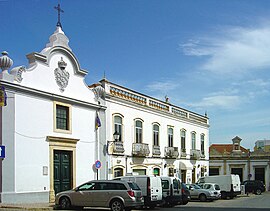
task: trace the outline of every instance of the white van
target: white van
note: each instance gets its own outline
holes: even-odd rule
[[[117,180],[123,180],[135,182],[140,188],[142,192],[142,196],[144,197],[144,205],[147,207],[153,208],[164,203],[164,202],[162,199],[162,187],[161,178],[158,176],[137,175],[131,175],[133,176],[124,176],[116,178],[114,179]]]
[[[172,207],[179,204],[182,204],[182,196],[181,181],[179,178],[173,177],[169,177],[161,176],[162,186],[162,196],[165,203],[164,205],[168,207]]]
[[[223,175],[211,176],[207,176],[199,178],[198,183],[198,184],[207,183],[214,183],[219,185],[221,192],[221,197],[222,199],[226,199],[228,197],[232,199],[234,197],[241,194],[241,184],[240,180],[239,175],[232,174],[230,175]]]

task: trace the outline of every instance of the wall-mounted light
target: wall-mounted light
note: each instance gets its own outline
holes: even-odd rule
[[[116,130],[113,135],[115,141],[118,141],[120,137],[120,135]]]

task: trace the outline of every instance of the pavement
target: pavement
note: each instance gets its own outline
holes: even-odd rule
[[[20,204],[10,204],[0,203],[0,206],[1,210],[32,210],[30,211],[53,210],[54,208],[54,204],[52,203],[36,203]]]

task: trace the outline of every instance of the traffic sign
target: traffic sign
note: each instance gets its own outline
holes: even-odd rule
[[[5,158],[5,146],[0,146],[0,158]]]
[[[99,169],[101,166],[101,161],[100,160],[96,160],[95,165],[96,169]]]

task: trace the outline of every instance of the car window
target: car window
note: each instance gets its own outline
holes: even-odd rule
[[[195,184],[190,187],[193,187],[195,189],[201,189],[201,187]]]
[[[202,187],[205,189],[210,189],[211,187],[211,185],[210,184],[206,184]]]
[[[220,189],[219,185],[215,184],[215,186],[214,184],[215,190],[220,190]]]
[[[169,189],[169,181],[167,180],[162,180],[162,188],[167,189]]]
[[[116,184],[114,183],[106,183],[105,187],[104,185],[104,190],[115,190],[116,188]]]
[[[128,182],[129,187],[133,190],[140,190],[139,186],[135,183],[131,182]]]
[[[86,183],[84,184],[80,186],[79,186],[77,190],[81,191],[85,190],[89,190],[93,189],[93,188],[95,184],[93,183]]]
[[[173,179],[173,185],[174,189],[179,189],[180,185],[178,180],[177,179]]]
[[[127,190],[126,186],[124,184],[120,183],[116,183],[116,190]]]

